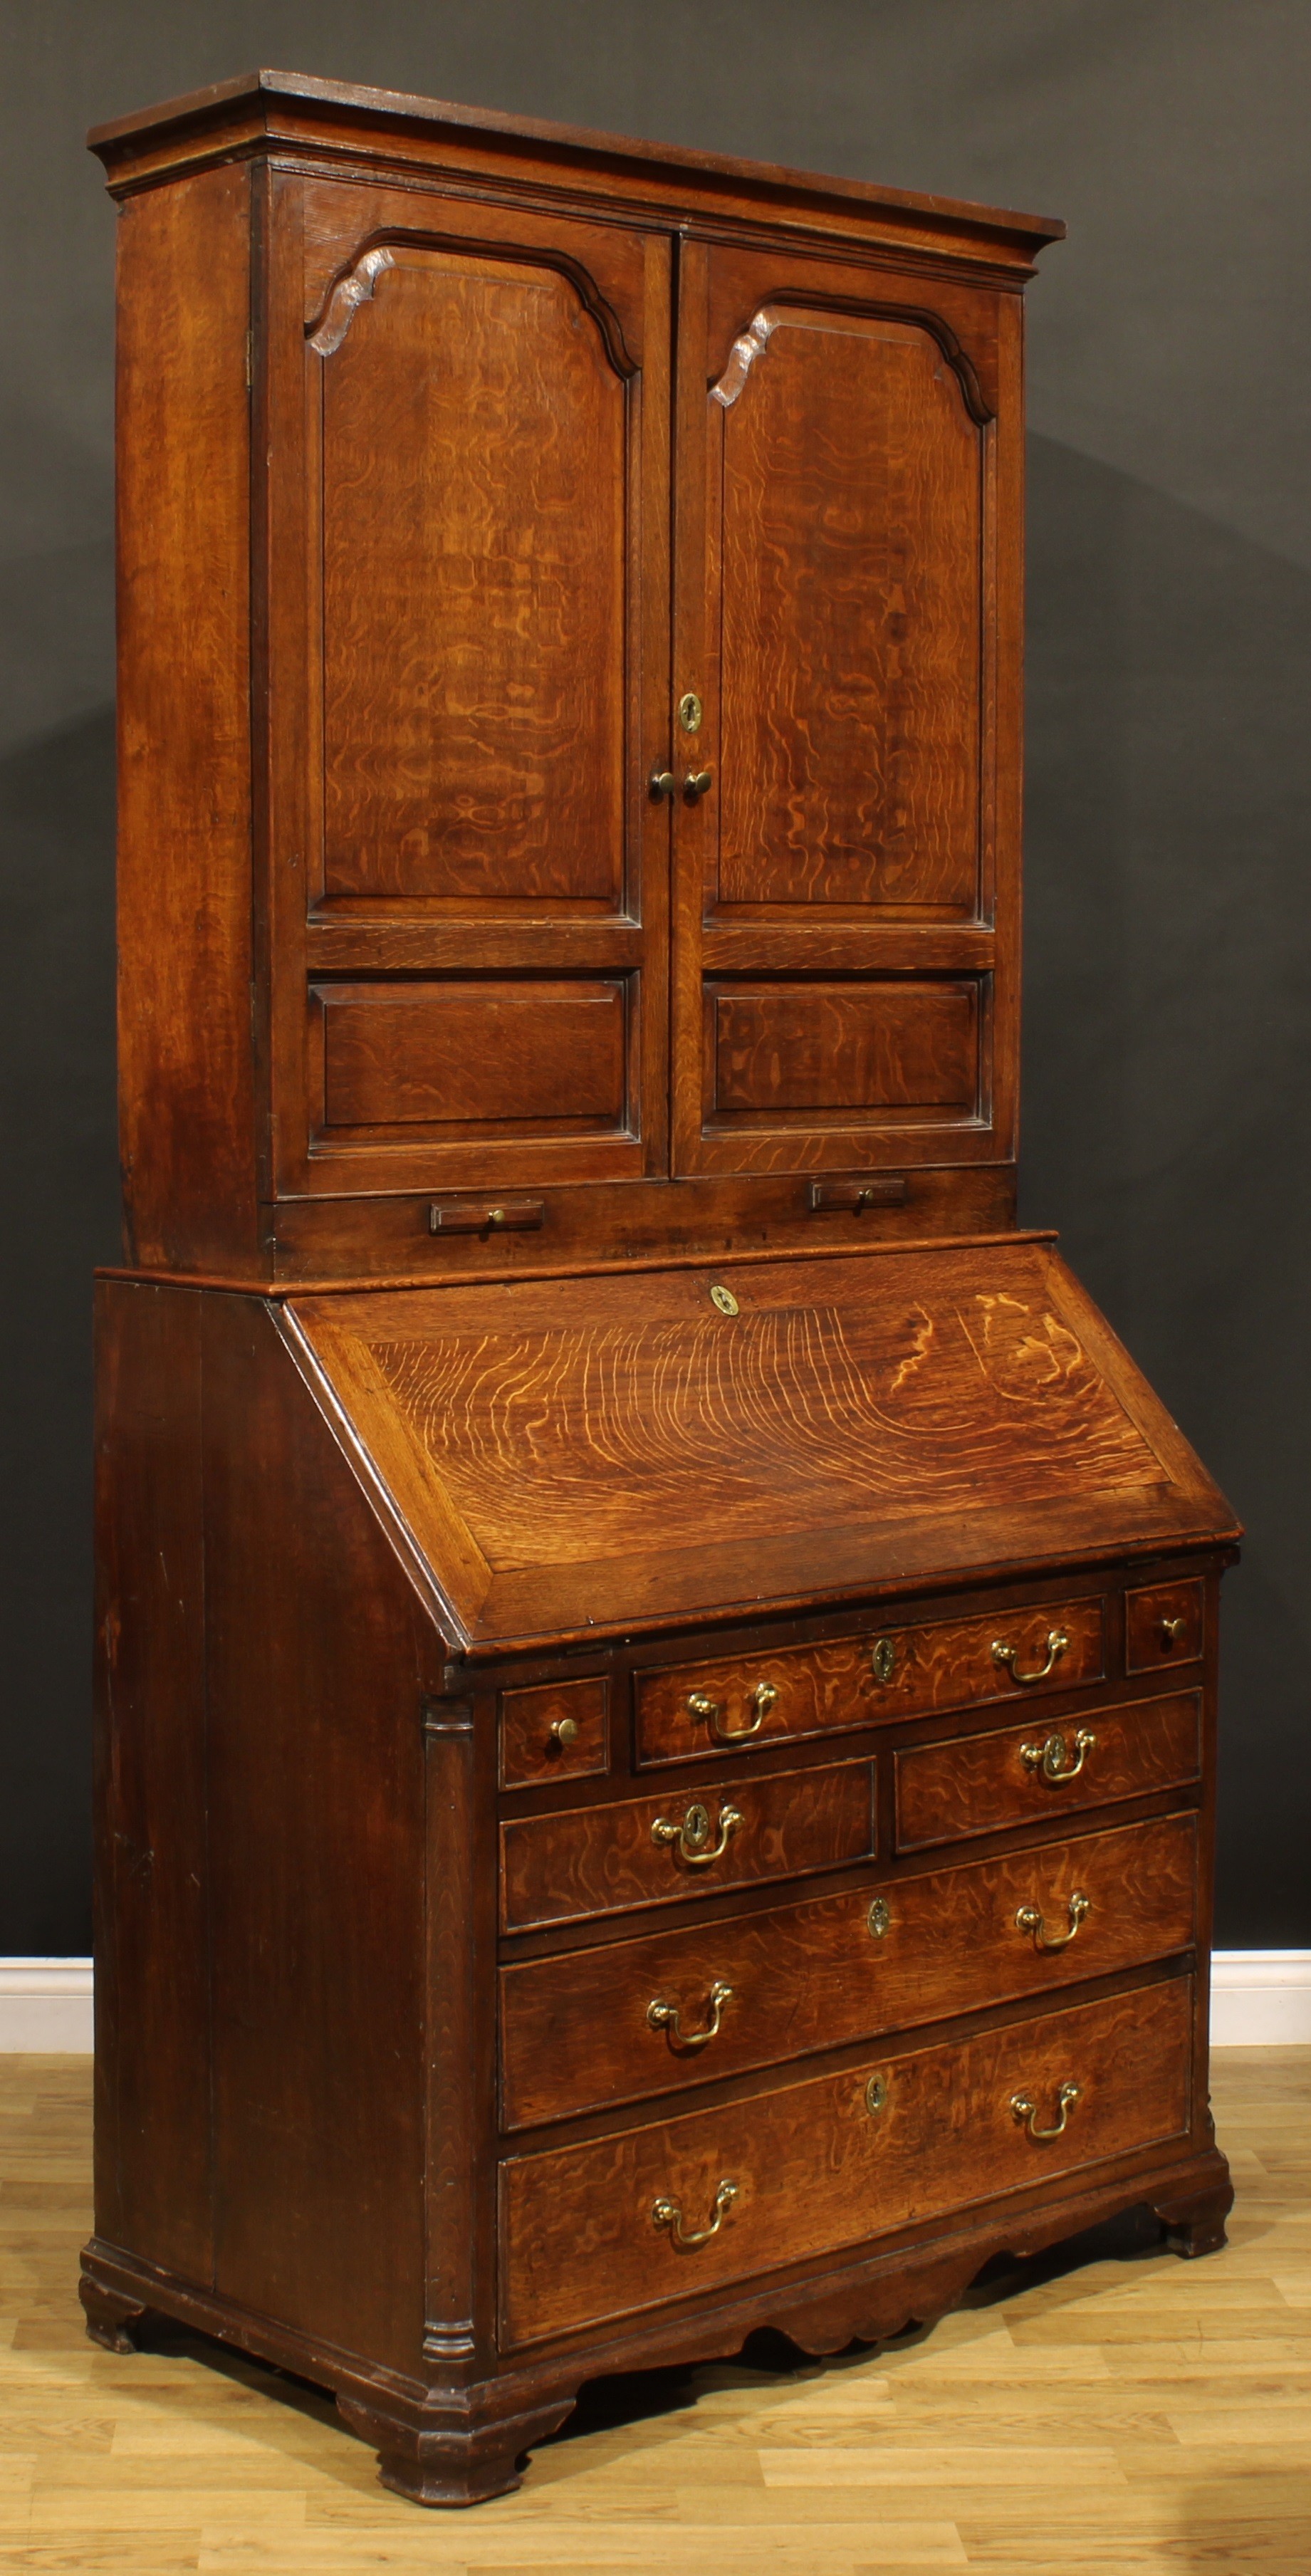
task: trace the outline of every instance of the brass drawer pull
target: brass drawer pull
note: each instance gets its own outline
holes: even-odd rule
[[[650,774],[648,781],[648,790],[652,797],[658,800],[663,797],[673,798],[676,788],[676,780],[672,771],[655,768]]]
[[[1037,2107],[1028,2093],[1016,2093],[1010,2099],[1009,2107],[1014,2118],[1026,2127],[1030,2137],[1037,2142],[1048,2142],[1061,2136],[1066,2129],[1069,2111],[1080,2098],[1081,2089],[1077,2082],[1068,2079],[1060,2085],[1057,2096],[1059,2116],[1054,2126],[1043,2128],[1037,2126]]]
[[[1162,1617],[1158,1624],[1164,1652],[1169,1651],[1184,1632],[1187,1624],[1185,1616],[1178,1615],[1173,1617]]]
[[[733,1985],[716,1978],[709,1988],[706,2025],[698,2031],[684,2032],[680,2022],[680,2006],[657,1997],[648,2004],[646,2019],[653,2030],[665,2030],[671,2048],[680,2053],[692,2053],[702,2050],[719,2034],[724,2006],[734,1997]]]
[[[713,783],[712,774],[708,769],[697,772],[686,772],[683,782],[684,793],[689,802],[694,803],[707,794]]]
[[[567,1715],[555,1719],[549,1729],[549,1739],[554,1745],[566,1749],[577,1741],[579,1733],[578,1721]]]
[[[693,2250],[709,2242],[719,2231],[725,2215],[739,2196],[738,2186],[725,2178],[718,2186],[709,2223],[704,2229],[688,2231],[683,2230],[681,2205],[673,2199],[662,2197],[655,2202],[652,2211],[653,2225],[659,2230],[668,2229],[671,2243],[677,2250]]]
[[[687,1706],[690,1713],[707,1721],[711,1736],[718,1743],[728,1745],[747,1740],[759,1733],[765,1717],[780,1697],[777,1687],[767,1682],[758,1683],[747,1695],[748,1703],[755,1708],[755,1716],[749,1724],[732,1729],[723,1724],[723,1705],[703,1692],[693,1692],[688,1697]]]
[[[1022,1685],[1038,1683],[1049,1677],[1060,1657],[1066,1652],[1070,1642],[1067,1631],[1053,1627],[1047,1633],[1045,1661],[1036,1669],[1020,1671],[1017,1660],[1021,1650],[1000,1640],[993,1640],[992,1655],[996,1663],[1009,1669],[1013,1680]]]
[[[1016,1927],[1021,1931],[1032,1935],[1035,1949],[1044,1952],[1060,1951],[1071,1943],[1091,1911],[1090,1900],[1082,1893],[1074,1892],[1068,1901],[1068,1927],[1063,1933],[1048,1933],[1044,1916],[1040,1908],[1032,1903],[1021,1906],[1015,1917]]]
[[[721,1807],[718,1823],[718,1837],[713,1845],[709,1843],[710,1819],[705,1807],[698,1802],[691,1804],[680,1823],[657,1817],[651,1826],[652,1841],[675,1846],[679,1857],[689,1868],[706,1868],[723,1856],[732,1835],[743,1822],[742,1814],[729,1803]]]
[[[1086,1756],[1096,1745],[1096,1735],[1090,1730],[1081,1726],[1072,1738],[1077,1756],[1072,1760],[1068,1759],[1066,1740],[1062,1733],[1054,1732],[1042,1744],[1026,1743],[1020,1746],[1021,1760],[1027,1769],[1041,1772],[1043,1779],[1057,1786],[1077,1777],[1084,1767]]]

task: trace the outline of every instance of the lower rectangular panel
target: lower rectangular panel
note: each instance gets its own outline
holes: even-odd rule
[[[554,1133],[562,1120],[595,1132],[616,1132],[623,1124],[627,1090],[626,978],[504,980],[465,978],[320,984],[311,991],[322,1017],[324,1062],[323,1128],[330,1133],[425,1128],[435,1137],[480,1130]]]
[[[980,1016],[978,979],[915,979],[907,977],[837,983],[767,981],[707,986],[708,1037],[713,1045],[712,1111],[717,1118],[865,1113],[888,1117],[963,1119],[977,1115],[980,1089]]]
[[[1193,1984],[1184,1977],[980,2034],[970,2041],[869,2058],[855,2068],[587,2143],[505,2162],[501,2175],[502,2341],[508,2346],[529,2343],[803,2261],[1184,2135],[1189,2127]]]

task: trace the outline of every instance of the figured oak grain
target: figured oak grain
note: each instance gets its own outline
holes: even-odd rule
[[[623,879],[626,563],[626,414],[624,381],[572,282],[551,267],[405,245],[390,253],[349,327],[323,354],[324,749],[326,882],[329,893],[473,898],[482,902],[534,895],[618,903]]]
[[[740,1778],[726,1772],[719,1780],[650,1797],[516,1819],[501,1825],[502,1924],[507,1931],[681,1901],[766,1878],[799,1875],[870,1858],[875,1853],[874,1764],[856,1761],[812,1771]],[[686,1857],[677,1840],[652,1835],[657,1821],[682,1828],[694,1806],[704,1810],[703,1853],[724,1841],[722,1856],[708,1863]],[[739,1821],[731,1832],[724,1826],[725,1810],[735,1811]]]
[[[1084,1709],[1054,1720],[1036,1708],[1028,1720],[1007,1730],[896,1750],[894,1757],[897,1849],[908,1852],[985,1832],[1042,1820],[1153,1790],[1183,1786],[1200,1776],[1202,1695],[1190,1692],[1142,1702]],[[1053,1734],[1061,1736],[1057,1778],[1049,1778],[1040,1763],[1025,1763],[1024,1747],[1042,1748]],[[1065,1776],[1078,1757],[1077,1732],[1081,1727],[1094,1738],[1074,1776]]]
[[[1005,2192],[1067,2175],[1129,2149],[1181,2137],[1189,2123],[1193,1987],[1188,1977],[1012,2024],[962,2043],[873,2057],[853,2068],[583,2144],[509,2160],[502,2166],[503,2323],[507,2341],[516,2344],[753,2275]],[[738,2195],[710,2243],[680,2252],[652,2216],[657,2199],[676,2199],[688,2230],[703,2228],[725,2179]],[[1045,2145],[1033,2142],[1008,2107],[1017,2088],[1033,2094],[1042,2125],[1052,2125],[1057,2087],[1076,2080],[1081,2092],[1062,2136]],[[866,2107],[866,2083],[877,2074],[886,2086],[886,2105],[874,2115]]]
[[[879,1883],[869,1879],[842,1895],[504,1967],[500,1975],[502,2126],[514,2130],[720,2078],[1059,1987],[1183,1951],[1196,1936],[1197,1824],[1191,1814],[1039,1846],[1027,1852]],[[1086,1896],[1090,1909],[1067,1948],[1043,1951],[1016,1924],[1017,1911],[1034,1902],[1060,1932],[1074,1892]],[[703,2046],[687,2047],[682,2036],[706,2031],[715,1984],[731,1987],[716,2036]],[[678,2006],[678,2033],[647,2019],[652,2000]],[[869,1908],[877,1895],[885,1908],[884,1929],[872,1931]]]
[[[748,371],[735,358],[708,402],[709,438],[720,447],[722,602],[722,813],[718,883],[720,901],[778,904],[921,902],[973,910],[977,890],[981,595],[981,434],[939,345],[924,329],[884,319],[767,306],[751,327],[761,351]]]
[[[976,1114],[980,1093],[980,980],[904,980],[843,983],[788,981],[724,985],[708,980],[706,998],[713,1025],[714,1107],[718,1116],[869,1111],[923,1123],[927,1116],[959,1120]]]
[[[323,1023],[324,1128],[384,1131],[417,1126],[444,1138],[484,1129],[554,1132],[563,1120],[592,1131],[614,1131],[623,1124],[626,1099],[628,992],[626,978],[577,980],[564,977],[325,984],[312,991]]]
[[[638,1765],[715,1755],[724,1749],[695,1699],[715,1702],[721,1728],[754,1745],[912,1717],[938,1709],[973,1706],[998,1698],[1040,1702],[1045,1695],[1101,1679],[1105,1668],[1105,1606],[1101,1597],[1067,1602],[1055,1601],[965,1620],[936,1620],[921,1624],[879,1623],[858,1636],[641,1672],[635,1677],[635,1748]],[[1022,1669],[1040,1666],[1051,1630],[1060,1629],[1068,1641],[1045,1681],[1017,1685],[1011,1667],[993,1655],[994,1641],[1017,1643]],[[874,1666],[878,1646],[891,1651],[891,1669]],[[763,1685],[774,1694],[762,1710],[753,1696]],[[949,1764],[955,1748],[925,1748]]]

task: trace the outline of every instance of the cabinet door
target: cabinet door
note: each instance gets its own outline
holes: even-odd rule
[[[1018,608],[1018,299],[994,291],[801,257],[687,244],[680,271],[675,646],[676,768],[687,781],[676,815],[674,1163],[684,1171],[775,1171],[1002,1158],[1012,1150]]]
[[[259,390],[268,412],[269,801],[267,865],[276,1001],[270,1024],[278,1190],[330,1193],[617,1178],[666,1164],[668,806],[651,802],[645,779],[668,738],[668,244],[664,240],[433,192],[284,177],[272,183]]]

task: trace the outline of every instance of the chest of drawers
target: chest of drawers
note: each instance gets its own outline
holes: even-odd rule
[[[262,72],[94,136],[119,207],[119,1034],[125,1266],[98,1285],[97,2163],[83,2290],[91,2333],[117,2348],[157,2309],[328,2387],[399,2493],[437,2505],[496,2495],[596,2373],[734,2351],[761,2324],[820,2354],[936,2316],[986,2264],[1145,2202],[1185,2253],[1219,2242],[1230,2190],[1205,2091],[1217,1597],[1234,1517],[1046,1235],[1017,1232],[1023,288],[1056,223]]]

